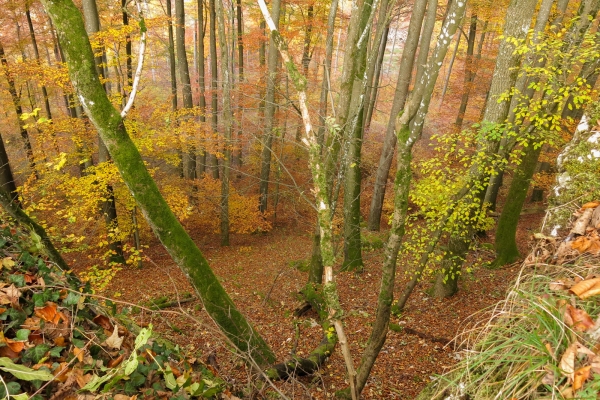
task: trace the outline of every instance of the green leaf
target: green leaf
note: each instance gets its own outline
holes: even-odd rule
[[[167,365],[166,371],[164,374],[165,382],[168,389],[174,390],[177,386],[176,380],[170,366]]]
[[[13,363],[9,358],[5,357],[0,357],[0,370],[11,373],[14,376],[19,379],[27,381],[39,380],[44,381],[49,381],[54,379],[54,376],[50,373],[41,369],[37,371],[27,367]]]
[[[92,380],[89,381],[85,386],[81,388],[81,391],[89,391],[93,392],[97,391],[100,386],[112,378],[114,374],[108,373],[107,374],[101,377],[98,376],[94,374]]]
[[[30,361],[34,363],[38,363],[46,354],[50,349],[50,345],[42,343],[28,350],[23,354],[22,359],[23,362],[27,362]]]
[[[134,372],[130,377],[130,381],[131,383],[134,387],[138,387],[142,385],[146,382],[146,377],[142,374],[138,372]]]
[[[23,287],[25,286],[25,282],[24,275],[18,274],[13,274],[9,276],[9,280],[10,282],[15,284],[16,287]]]
[[[31,331],[27,329],[21,329],[17,331],[15,339],[18,341],[27,341],[30,333],[31,333]]]
[[[73,292],[69,292],[67,296],[63,301],[63,305],[66,306],[74,305],[78,304],[79,300],[81,296],[78,294]]]
[[[124,369],[124,373],[127,375],[131,375],[137,368],[138,364],[138,360],[136,356],[132,358],[130,357],[123,365]]]
[[[16,400],[27,400],[29,399],[29,395],[26,393],[19,393],[21,394],[11,395],[12,400],[13,399]]]
[[[65,347],[57,346],[56,346],[49,351],[49,355],[52,357],[60,357],[60,354]]]

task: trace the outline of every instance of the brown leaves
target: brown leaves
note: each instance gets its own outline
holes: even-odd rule
[[[62,321],[66,321],[68,320],[64,313],[58,311],[57,305],[52,302],[47,302],[45,307],[36,307],[35,311],[35,315],[39,317],[45,321],[52,323],[56,325]]]
[[[595,323],[585,310],[580,309],[567,304],[565,315],[565,323],[570,326],[577,332],[584,332],[593,327]]]
[[[591,278],[593,279],[588,279],[581,281],[570,288],[570,291],[581,299],[585,299],[595,295],[600,294],[600,278]]]
[[[18,288],[16,288],[14,284],[7,287],[0,288],[0,305],[10,304],[14,307],[18,307],[18,302],[21,294]]]
[[[593,255],[600,255],[600,239],[597,234],[592,236],[581,236],[571,242],[571,248],[578,251],[580,253],[589,253]]]

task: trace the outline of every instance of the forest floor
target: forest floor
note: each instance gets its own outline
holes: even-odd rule
[[[298,356],[307,355],[322,339],[322,331],[314,313],[295,318],[294,311],[301,303],[297,294],[307,280],[307,274],[291,266],[290,260],[309,259],[311,248],[310,227],[288,219],[266,234],[233,236],[231,247],[220,247],[218,237],[192,228],[190,232],[236,305],[252,322],[276,353],[280,361],[287,359],[295,348]],[[447,343],[464,327],[478,319],[475,314],[501,301],[521,265],[515,264],[496,270],[477,268],[461,277],[459,294],[444,300],[433,299],[425,293],[430,283],[425,280],[414,291],[402,315],[391,319],[404,329],[390,332],[363,392],[363,398],[384,399],[412,399],[436,375],[455,364],[454,343]],[[238,389],[248,386],[251,373],[231,352],[197,301],[183,303],[159,312],[142,312],[136,318],[141,325],[150,323],[163,335],[206,360],[211,355],[220,376]],[[158,242],[153,242],[145,252],[148,259],[142,268],[125,268],[117,274],[103,294],[121,301],[144,305],[162,296],[177,299],[193,292],[187,280]],[[371,330],[379,287],[383,250],[364,251],[365,270],[362,274],[340,273],[336,276],[342,306],[345,311],[345,325],[356,367]],[[275,384],[291,399],[323,399],[333,397],[335,391],[344,388],[345,366],[340,352],[338,348],[318,375]],[[528,214],[521,217],[517,241],[526,255],[530,235],[538,230],[542,214]],[[407,279],[401,269],[397,275],[396,292],[400,293]],[[490,241],[494,234],[490,232],[484,241]]]

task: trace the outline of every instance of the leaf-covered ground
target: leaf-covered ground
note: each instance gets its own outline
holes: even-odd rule
[[[126,315],[114,315],[116,307],[112,302],[92,294],[88,285],[83,284],[71,271],[64,271],[44,257],[40,237],[26,229],[5,223],[0,223],[0,399],[88,399],[103,398],[126,399],[209,398],[224,391],[223,382],[215,378],[206,366],[191,356],[187,357],[178,347],[152,336],[152,325],[142,329],[129,322]]]
[[[306,281],[307,274],[293,267],[289,261],[309,258],[311,248],[311,227],[289,219],[287,224],[281,224],[266,235],[234,235],[231,247],[219,247],[217,236],[191,230],[193,236],[238,307],[251,319],[282,361],[294,352],[300,356],[305,355],[319,343],[322,333],[314,313],[296,319],[293,312],[300,303],[297,294]],[[391,320],[401,328],[390,332],[363,394],[363,398],[384,399],[412,399],[430,380],[432,375],[441,373],[456,363],[453,344],[448,343],[473,314],[502,300],[520,266],[515,265],[494,271],[480,268],[462,278],[458,295],[442,301],[430,298],[425,292],[430,282],[422,282],[414,292],[403,314]],[[220,377],[232,385],[232,391],[239,394],[250,386],[250,371],[233,355],[202,311],[199,301],[189,301],[189,294],[193,292],[186,279],[159,244],[152,241],[145,253],[148,258],[142,269],[126,268],[119,272],[105,291],[105,295],[127,303],[149,305],[157,298],[164,302],[166,298],[175,301],[161,312],[143,311],[134,317],[141,326],[151,323],[165,336],[190,351],[197,351],[203,361],[212,364]],[[371,329],[379,285],[382,250],[376,249],[364,252],[366,266],[364,274],[340,273],[336,278],[345,315],[346,329],[356,366]],[[336,350],[318,376],[275,384],[291,398],[322,399],[332,397],[335,391],[345,387],[344,377],[345,371],[341,354]],[[522,215],[518,241],[526,253],[528,239],[538,226],[541,214]],[[397,291],[401,290],[406,280],[401,269],[397,281]],[[68,260],[81,268],[84,260]],[[184,300],[178,305],[177,298]]]

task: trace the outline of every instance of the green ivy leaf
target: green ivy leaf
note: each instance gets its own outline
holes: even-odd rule
[[[14,338],[18,341],[27,341],[30,333],[31,333],[31,331],[27,329],[21,329],[16,332],[16,337]]]
[[[41,369],[37,371],[22,365],[16,364],[12,362],[9,358],[5,357],[0,357],[0,370],[10,373],[18,379],[29,381],[37,380],[46,381],[54,380],[54,376],[50,373]]]

